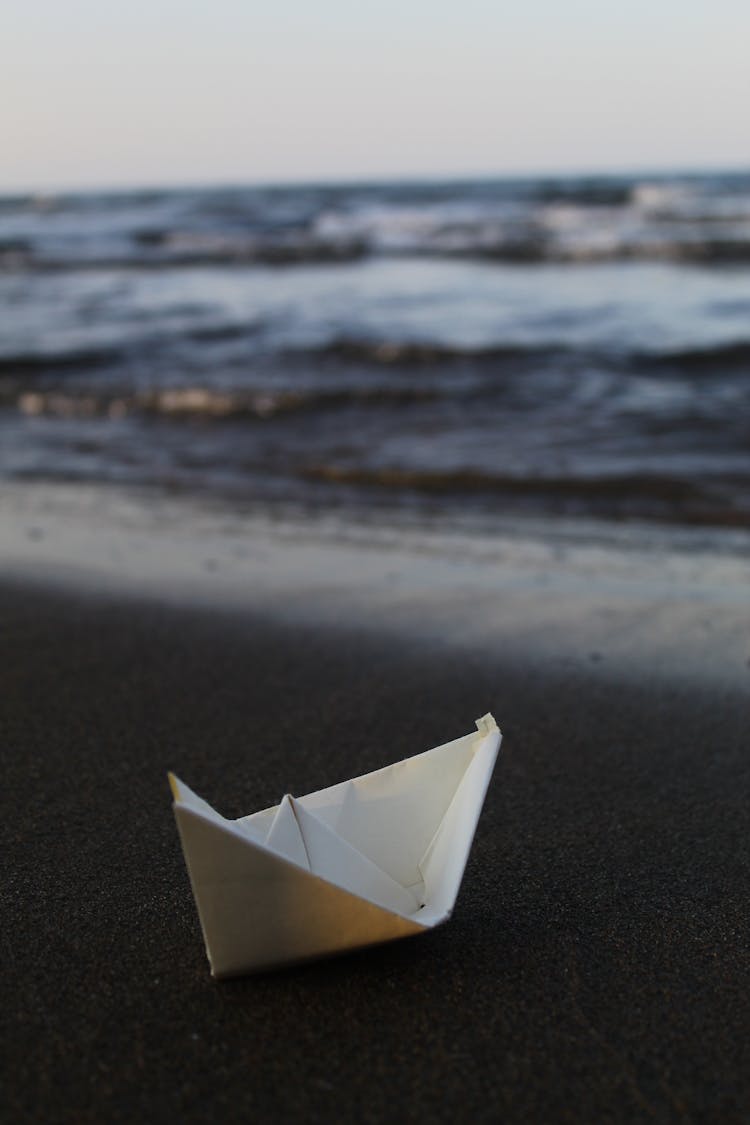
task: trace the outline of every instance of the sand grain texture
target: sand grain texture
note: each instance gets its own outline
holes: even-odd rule
[[[602,662],[558,667],[391,642],[363,632],[275,626],[236,612],[166,608],[154,600],[50,593],[8,582],[0,591],[4,1001],[0,1009],[5,1075],[0,1096],[6,1121],[88,1122],[168,1119],[190,1121],[746,1121],[750,1106],[748,919],[747,692],[617,681]],[[171,767],[227,815],[235,816],[380,766],[460,734],[490,708],[503,726],[505,741],[452,922],[429,935],[306,967],[218,984],[210,978],[171,810],[165,773]]]

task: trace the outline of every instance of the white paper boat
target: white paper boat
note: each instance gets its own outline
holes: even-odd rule
[[[423,932],[447,920],[454,905],[502,737],[491,714],[477,721],[476,732],[385,768],[297,799],[286,795],[279,805],[233,821],[225,819],[170,773],[175,814],[213,976],[225,977],[336,953]]]

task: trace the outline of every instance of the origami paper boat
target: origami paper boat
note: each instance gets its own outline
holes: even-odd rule
[[[278,805],[236,820],[227,820],[170,773],[175,814],[213,976],[221,978],[332,954],[423,932],[447,920],[455,902],[480,813],[501,742],[501,734],[491,714],[477,721],[476,732],[379,770],[297,799],[288,795]]]

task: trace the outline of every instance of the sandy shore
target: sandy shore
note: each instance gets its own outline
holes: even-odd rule
[[[406,554],[391,555],[390,595],[353,617],[354,588],[334,579],[272,601],[270,576],[260,599],[217,580],[232,553],[216,556],[214,543],[193,565],[204,577],[191,594],[137,581],[81,583],[81,570],[58,560],[57,589],[50,583],[52,560],[21,563],[9,549],[0,589],[3,777],[3,944],[6,988],[0,1018],[5,1066],[2,1099],[9,1120],[90,1122],[171,1119],[185,1121],[745,1121],[750,1107],[748,972],[748,669],[734,633],[731,590],[711,602],[703,574],[699,604],[727,643],[703,630],[723,673],[698,677],[694,658],[678,659],[680,635],[649,649],[645,621],[670,600],[647,583],[615,607],[631,639],[594,649],[596,614],[582,615],[578,643],[543,645],[539,627],[522,643],[485,616],[493,602],[466,563],[427,565],[421,615],[410,601]],[[236,816],[379,766],[463,733],[489,708],[504,727],[505,743],[452,921],[432,934],[325,963],[219,984],[211,980],[172,816],[165,772],[171,767],[227,815]],[[431,608],[448,613],[471,622],[455,644],[424,624]],[[584,603],[584,582],[556,593],[561,623]],[[55,536],[52,523],[23,532],[32,552]]]
[[[1,1016],[7,1077],[3,1097],[11,1120],[84,1121],[220,1117],[226,1120],[445,1120],[742,1120],[750,1104],[747,933],[747,697],[737,693],[623,684],[573,670],[555,677],[517,660],[449,659],[418,646],[400,648],[360,633],[280,626],[223,612],[193,611],[5,586],[2,590],[4,909],[6,988]],[[171,814],[164,772],[172,766],[231,816],[386,763],[463,731],[490,705],[502,720],[507,738],[453,921],[434,934],[329,963],[218,985],[210,979]]]
[[[279,520],[184,498],[83,487],[15,486],[0,491],[0,577],[29,579],[56,588],[99,590],[180,605],[222,606],[254,613],[272,623],[361,630],[389,635],[396,645],[410,637],[457,652],[483,652],[557,670],[601,664],[610,675],[638,682],[645,678],[745,689],[750,682],[750,534],[641,526],[557,521],[514,521],[490,532],[366,523],[355,525],[301,517]]]

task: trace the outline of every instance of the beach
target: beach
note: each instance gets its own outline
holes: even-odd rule
[[[0,195],[0,531],[0,745],[3,755],[3,1000],[1,1108],[10,1122],[198,1121],[746,1122],[750,1113],[747,740],[750,697],[749,173],[715,171],[37,192]],[[390,764],[465,734],[490,711],[505,737],[452,919],[426,935],[327,961],[229,981],[212,980],[171,807],[168,770],[233,819]]]
[[[339,540],[304,527],[244,525],[228,535],[219,517],[193,515],[188,536],[174,506],[139,524],[134,500],[109,530],[91,498],[72,513],[70,495],[52,506],[49,491],[43,503],[5,499],[0,518],[4,552],[0,591],[2,693],[5,999],[1,1017],[5,1068],[2,1099],[8,1120],[123,1121],[169,1116],[182,1120],[369,1121],[744,1121],[748,1111],[748,682],[746,564],[736,552],[720,555],[640,550],[615,544],[527,541],[459,551],[456,542]],[[428,935],[309,965],[218,983],[211,979],[173,818],[166,772],[171,768],[227,816],[238,816],[386,764],[463,734],[489,709],[504,731],[504,743],[452,920]]]

